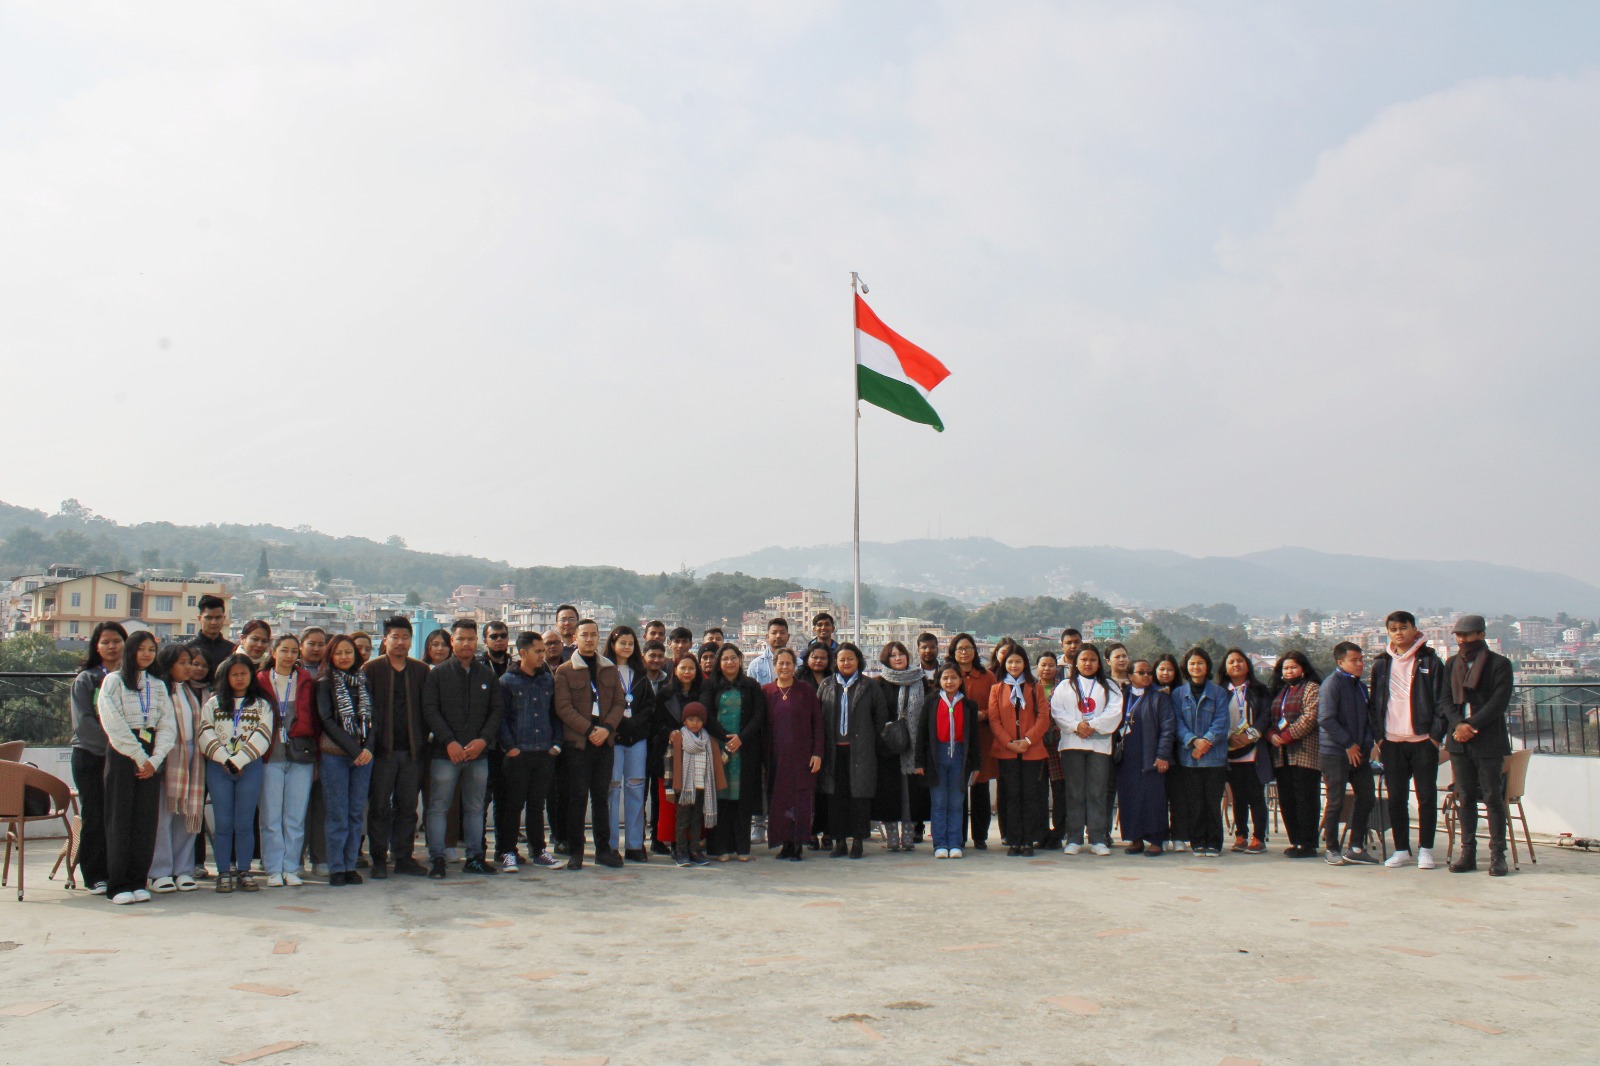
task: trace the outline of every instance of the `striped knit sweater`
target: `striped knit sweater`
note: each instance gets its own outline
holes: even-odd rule
[[[263,700],[255,700],[239,708],[239,723],[236,735],[232,712],[223,712],[216,697],[212,695],[201,710],[197,745],[205,758],[241,770],[251,762],[264,757],[270,748],[272,740],[273,714],[271,706]]]

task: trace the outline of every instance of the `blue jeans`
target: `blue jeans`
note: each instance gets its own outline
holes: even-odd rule
[[[468,858],[484,859],[484,809],[489,770],[487,758],[481,755],[476,759],[461,763],[454,763],[447,759],[431,759],[429,796],[426,815],[426,837],[430,861],[444,860],[447,816],[458,782],[461,789],[462,840]]]
[[[364,830],[372,770],[372,762],[357,767],[349,756],[322,753],[320,765],[324,799],[328,865],[330,873],[346,873],[354,871]]]
[[[965,838],[964,807],[967,791],[966,746],[964,742],[952,745],[934,742],[934,752],[938,783],[930,787],[932,843],[935,849],[960,848]]]
[[[206,778],[214,819],[213,843],[218,872],[238,871],[248,873],[254,856],[254,819],[263,782],[263,763],[259,760],[251,761],[237,777],[224,770],[220,764],[207,760]]]
[[[269,762],[264,766],[264,780],[259,803],[259,821],[264,868],[267,875],[298,872],[306,825],[306,814],[316,767],[311,763]]]
[[[612,851],[618,850],[619,829],[617,819],[619,811],[625,811],[626,848],[636,850],[643,849],[644,817],[647,759],[647,742],[643,740],[627,746],[615,745],[612,776],[609,796],[609,840]],[[625,803],[618,802],[625,797]]]

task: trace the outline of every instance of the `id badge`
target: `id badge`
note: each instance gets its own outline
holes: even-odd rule
[[[1277,727],[1279,730],[1283,730],[1287,728],[1288,724],[1286,717],[1280,717],[1278,721]]]
[[[624,717],[627,718],[631,718],[632,714],[632,708],[633,698],[630,693],[626,698]]]
[[[153,743],[154,735],[152,730],[147,728],[140,730],[137,734],[137,739],[143,744],[148,744]]]
[[[601,718],[601,706],[599,701],[595,700],[592,705],[591,716],[596,719]]]

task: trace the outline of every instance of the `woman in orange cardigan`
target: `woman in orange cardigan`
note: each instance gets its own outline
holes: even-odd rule
[[[974,848],[986,851],[992,810],[990,782],[996,777],[997,765],[992,752],[992,734],[987,719],[990,691],[996,682],[993,674],[984,668],[979,660],[975,638],[969,633],[960,633],[951,640],[948,652],[948,661],[955,663],[962,674],[964,694],[979,707],[978,748],[983,760],[976,781],[970,788],[968,811]]]
[[[1025,650],[1018,645],[1007,651],[1002,678],[990,690],[987,717],[993,737],[991,750],[998,763],[1002,802],[1007,805],[1002,818],[1013,834],[1008,856],[1033,856],[1033,842],[1042,836],[1045,787],[1046,746],[1043,739],[1052,724],[1048,705],[1042,701]]]

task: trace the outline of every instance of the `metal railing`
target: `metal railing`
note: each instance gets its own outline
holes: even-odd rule
[[[1541,753],[1600,757],[1600,682],[1542,682],[1517,685],[1506,717],[1514,746]]]
[[[70,687],[77,674],[70,672],[51,673],[33,672],[0,672],[0,741],[23,740],[34,746],[62,745],[70,743],[71,732]]]

